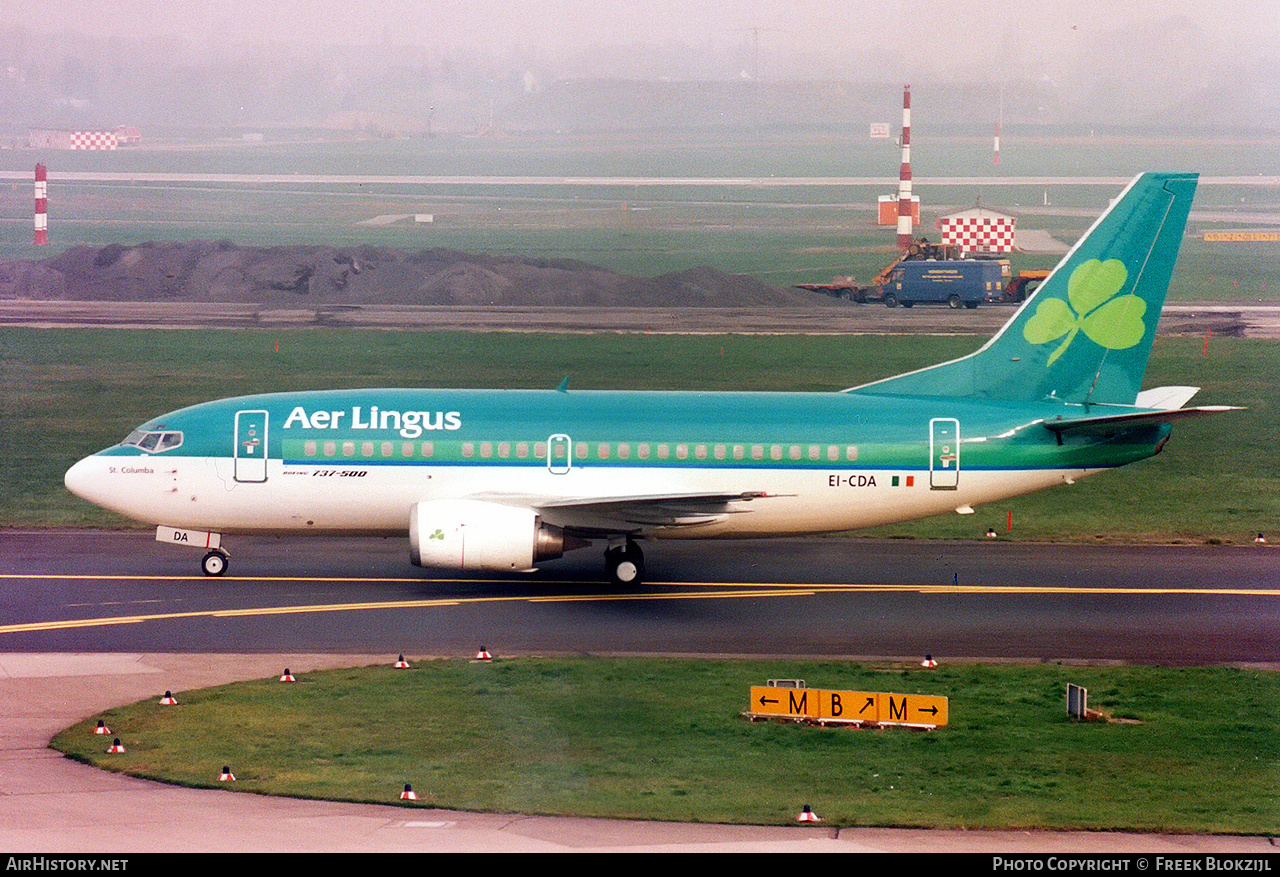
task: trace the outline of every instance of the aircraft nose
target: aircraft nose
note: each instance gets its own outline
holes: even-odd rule
[[[100,470],[100,466],[96,457],[91,456],[80,460],[67,470],[64,476],[64,484],[70,492],[81,498],[95,503],[97,491],[95,487],[99,480],[97,476]]]

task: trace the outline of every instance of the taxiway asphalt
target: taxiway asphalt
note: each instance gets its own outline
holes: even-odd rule
[[[532,581],[439,579],[408,566],[399,540],[238,540],[234,560],[241,576],[212,581],[193,575],[196,557],[135,532],[7,531],[0,534],[0,586],[6,611],[0,639],[0,836],[9,852],[91,853],[307,851],[554,852],[578,851],[1219,853],[1272,854],[1270,838],[1061,832],[994,832],[660,824],[616,820],[562,819],[280,799],[215,790],[190,790],[109,774],[69,761],[45,746],[54,733],[113,705],[230,681],[391,660],[385,647],[397,640],[411,659],[475,649],[478,620],[528,638],[503,644],[504,652],[542,651],[809,655],[911,655],[920,650],[909,631],[954,622],[930,633],[953,638],[947,655],[1010,659],[1242,664],[1274,667],[1280,660],[1280,576],[1272,547],[1072,546],[819,539],[753,543],[659,543],[649,549],[663,578],[637,592],[602,598],[593,554]],[[1115,626],[1105,638],[1079,637],[1090,626]],[[328,603],[348,609],[299,614],[297,608]],[[1183,647],[1200,638],[1209,644],[1193,656]],[[565,643],[570,630],[594,636]],[[355,602],[389,604],[357,609]]]

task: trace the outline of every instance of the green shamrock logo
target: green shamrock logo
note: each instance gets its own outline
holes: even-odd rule
[[[445,540],[445,535],[443,532],[443,530],[439,528],[431,534],[428,538],[431,540]]]
[[[1114,259],[1104,262],[1094,259],[1083,263],[1074,270],[1068,282],[1068,302],[1055,298],[1042,301],[1024,328],[1024,339],[1033,344],[1047,344],[1065,336],[1065,340],[1050,356],[1047,364],[1052,365],[1066,350],[1080,331],[1097,344],[1111,350],[1127,349],[1139,343],[1147,330],[1143,318],[1147,304],[1135,294],[1116,297],[1127,280],[1128,272],[1122,261]]]

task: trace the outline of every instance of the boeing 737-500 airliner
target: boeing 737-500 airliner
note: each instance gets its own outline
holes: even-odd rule
[[[1224,410],[1220,407],[1183,408],[1196,388],[1139,390],[1198,179],[1194,174],[1146,173],[1136,178],[998,333],[977,352],[957,360],[835,393],[626,392],[403,389],[309,391],[247,396],[197,404],[148,421],[120,443],[75,463],[64,479],[73,494],[156,528],[158,540],[204,547],[203,572],[220,576],[228,567],[222,534],[407,534],[413,564],[454,570],[523,571],[594,541],[604,542],[607,573],[615,583],[639,582],[644,573],[640,539],[739,537],[843,531],[951,512],[1044,489],[1159,453],[1177,419]]]

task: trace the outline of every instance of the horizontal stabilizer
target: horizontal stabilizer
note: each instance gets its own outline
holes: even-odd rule
[[[1099,432],[1151,423],[1168,423],[1172,421],[1243,409],[1233,406],[1201,406],[1197,407],[1158,411],[1132,411],[1074,418],[1060,418],[1044,421],[1043,425],[1048,429],[1060,434],[1068,432]]]
[[[1141,408],[1165,410],[1180,409],[1199,391],[1199,387],[1168,386],[1149,389],[1139,392],[1134,403],[1134,407]]]

